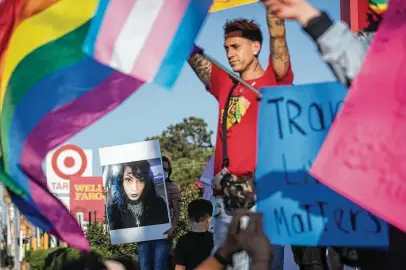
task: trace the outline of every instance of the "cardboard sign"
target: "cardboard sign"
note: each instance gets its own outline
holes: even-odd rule
[[[371,45],[362,67],[352,86],[343,108],[327,137],[310,173],[326,185],[406,232],[406,217],[405,213],[406,203],[406,71],[406,1],[400,0],[391,0],[389,8]]]
[[[167,232],[171,226],[169,206],[162,162],[159,140],[152,140],[136,143],[100,148],[99,155],[103,173],[103,181],[106,192],[106,203],[107,215],[110,231],[111,243],[114,245],[135,242],[140,242],[167,238]]]
[[[264,213],[264,229],[273,244],[283,244],[317,246],[388,246],[387,224],[383,221],[317,181],[308,172],[339,109],[347,92],[346,88],[337,83],[321,83],[307,85],[278,87],[270,89],[260,89],[264,96],[260,104],[258,135],[258,161],[256,174],[258,203],[257,210]]]

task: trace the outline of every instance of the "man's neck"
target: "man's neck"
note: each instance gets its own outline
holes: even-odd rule
[[[247,68],[246,70],[241,73],[240,72],[240,76],[244,81],[256,79],[261,77],[264,73],[265,72],[258,60],[259,59],[255,59]]]
[[[194,232],[200,233],[203,232],[207,231],[206,226],[204,223],[191,223],[191,231]]]

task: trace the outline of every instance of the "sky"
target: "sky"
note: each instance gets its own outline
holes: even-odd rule
[[[124,103],[109,114],[87,128],[67,142],[75,144],[85,149],[92,149],[94,161],[93,169],[94,175],[101,175],[101,170],[99,165],[98,148],[108,146],[138,142],[150,136],[159,135],[167,126],[181,122],[183,118],[191,116],[203,118],[208,124],[208,128],[216,132],[217,127],[218,103],[205,89],[186,62],[174,88],[169,90],[151,84],[145,85],[129,98]],[[210,55],[228,67],[228,63],[223,46],[223,26],[227,19],[241,18],[254,19],[259,23],[264,34],[264,42],[260,57],[261,63],[266,66],[269,53],[269,37],[264,8],[261,3],[256,3],[209,14],[196,42],[201,47]],[[316,45],[302,30],[298,23],[289,20],[286,25],[288,46],[290,51],[292,66],[295,77],[294,84],[301,84],[334,80],[333,75],[318,55]],[[340,0],[310,0],[318,9],[327,10],[334,19],[339,19],[340,9]]]

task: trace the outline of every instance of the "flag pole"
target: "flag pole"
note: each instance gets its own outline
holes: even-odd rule
[[[20,238],[20,214],[16,206],[14,206],[14,243],[15,247],[14,248],[15,256],[14,260],[15,268],[16,270],[20,270],[21,269],[20,264]]]
[[[235,74],[227,69],[226,67],[210,56],[205,53],[202,54],[206,57],[206,59],[209,61],[225,72],[234,79],[252,91],[257,95],[259,99],[262,99],[263,96],[259,91]]]

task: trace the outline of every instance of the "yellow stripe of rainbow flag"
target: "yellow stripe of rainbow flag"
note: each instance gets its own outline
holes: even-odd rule
[[[27,19],[19,25],[15,31],[10,41],[9,49],[4,59],[3,68],[0,80],[0,110],[2,109],[4,97],[9,80],[13,72],[23,58],[36,49],[52,41],[57,39],[81,25],[92,17],[96,9],[98,2],[97,0],[85,0],[90,2],[82,5],[78,11],[76,0],[61,0],[47,9]],[[54,18],[55,14],[66,14],[62,19]],[[50,20],[56,24],[51,27],[44,27]],[[30,42],[21,42],[25,38]]]

